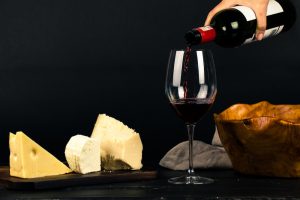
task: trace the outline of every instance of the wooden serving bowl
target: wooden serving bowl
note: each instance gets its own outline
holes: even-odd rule
[[[246,104],[235,104],[219,114],[213,114],[221,141],[232,163],[234,169],[240,173],[257,175],[283,177],[300,177],[300,105],[273,105],[265,101],[250,105]]]

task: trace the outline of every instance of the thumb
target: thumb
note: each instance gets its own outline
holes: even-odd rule
[[[266,15],[266,11],[260,11],[262,10],[255,12],[257,20],[256,37],[257,40],[262,40],[266,29],[267,23]]]

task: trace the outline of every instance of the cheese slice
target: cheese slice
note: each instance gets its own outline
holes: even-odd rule
[[[115,119],[104,114],[100,114],[98,117],[91,136],[93,138],[100,140],[100,144],[101,164],[103,169],[108,170],[113,170],[128,169],[137,170],[142,168],[142,153],[143,147],[141,139],[139,134],[132,129],[128,127],[121,122]]]
[[[71,138],[67,144],[65,150],[65,156],[70,168],[74,171],[78,173],[86,174],[87,173],[99,171],[101,170],[100,149],[99,150],[100,143],[98,140],[82,135],[76,135],[72,137]]]
[[[23,178],[32,178],[43,177],[47,176],[65,174],[72,171],[65,165],[38,144],[31,139],[22,132],[17,132],[16,134],[10,133],[9,137],[10,159],[9,158],[10,164],[10,175],[13,176]]]

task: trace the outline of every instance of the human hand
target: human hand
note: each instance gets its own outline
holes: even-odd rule
[[[219,4],[210,11],[205,22],[205,26],[210,24],[211,20],[215,14],[221,10],[232,7],[238,5],[246,6],[252,9],[255,13],[257,19],[256,38],[258,40],[262,40],[264,33],[265,32],[267,23],[266,18],[267,8],[269,1],[270,0],[222,0]]]

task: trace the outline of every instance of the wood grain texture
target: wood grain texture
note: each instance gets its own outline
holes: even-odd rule
[[[273,105],[265,101],[252,105],[244,104],[237,104],[230,107],[218,115],[214,115],[215,120],[222,143],[232,162],[234,169],[241,173],[258,175],[284,177],[300,177],[300,105]]]
[[[40,178],[35,178],[25,179],[21,178],[13,177],[9,175],[9,166],[2,166],[0,169],[0,184],[4,187],[9,189],[24,190],[33,190],[46,189],[61,188],[73,186],[81,186],[102,184],[122,182],[126,182],[147,180],[156,179],[157,177],[157,172],[154,170],[147,170],[125,171],[121,171],[103,172],[105,171],[91,173],[82,175],[83,174],[79,174],[73,173],[61,175],[44,177]]]

